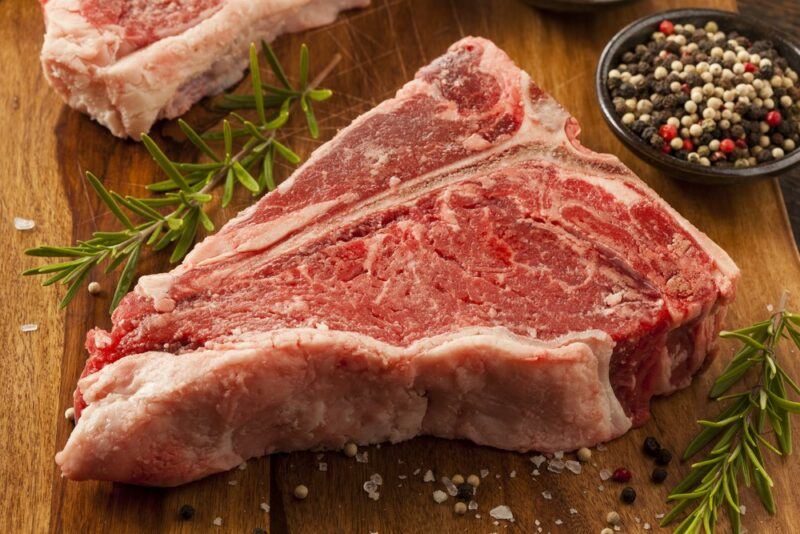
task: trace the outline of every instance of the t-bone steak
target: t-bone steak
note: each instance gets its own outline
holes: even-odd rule
[[[45,77],[69,106],[89,115],[117,136],[138,138],[149,130],[157,119],[178,117],[204,96],[215,94],[239,81],[248,63],[248,47],[251,42],[270,41],[283,33],[300,31],[332,22],[341,10],[368,5],[369,0],[42,0],[46,30],[41,56]]]
[[[89,357],[74,398],[78,422],[57,462],[71,479],[104,479],[150,485],[176,485],[236,466],[246,459],[273,452],[405,440],[424,433],[518,451],[564,451],[611,440],[647,419],[650,398],[686,386],[715,348],[715,338],[739,273],[728,255],[670,207],[614,156],[594,153],[578,144],[579,124],[490,41],[467,37],[418,73],[398,94],[360,117],[323,146],[283,184],[204,241],[173,272],[143,277],[114,313],[112,331],[94,330],[86,337]]]

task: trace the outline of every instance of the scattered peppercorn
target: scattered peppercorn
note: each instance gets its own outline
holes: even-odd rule
[[[659,452],[656,458],[656,464],[662,466],[666,466],[671,462],[672,458],[672,454],[669,450],[662,448]]]
[[[179,511],[179,515],[182,520],[186,521],[190,520],[194,517],[195,513],[195,508],[187,504],[181,506]]]
[[[612,479],[616,482],[620,482],[622,483],[630,481],[632,477],[632,473],[627,469],[623,467],[615,469],[612,475]]]
[[[647,455],[651,457],[655,458],[658,453],[661,449],[659,442],[653,437],[646,437],[643,444],[643,452]]]
[[[628,504],[632,504],[636,499],[636,493],[633,488],[628,486],[623,489],[620,494],[620,498],[624,503]]]
[[[357,445],[353,442],[350,442],[346,443],[343,449],[345,456],[350,457],[355,457],[358,451],[358,449]]]
[[[663,482],[667,477],[667,472],[664,468],[657,467],[652,471],[651,476],[651,480],[655,483],[659,484]]]
[[[308,488],[304,485],[300,485],[296,486],[293,493],[295,498],[302,500],[306,498],[308,496],[309,492]]]
[[[457,486],[463,484],[465,481],[463,476],[459,474],[455,474],[452,478],[451,481],[453,484]]]
[[[606,527],[607,528],[603,528],[600,532],[600,534],[615,534],[614,530],[610,528]]]
[[[467,505],[463,502],[456,502],[454,506],[454,512],[459,515],[463,515],[466,513],[467,509]]]
[[[779,159],[800,146],[800,85],[797,72],[791,69],[769,40],[752,41],[734,31],[724,33],[713,20],[700,27],[663,20],[647,41],[624,53],[617,67],[609,71],[606,83],[615,110],[623,125],[656,150],[699,165],[747,167]]]
[[[480,484],[480,477],[474,474],[470,474],[467,478],[466,482],[474,488],[477,488]]]
[[[101,292],[101,287],[99,283],[95,281],[93,281],[88,284],[87,289],[90,294],[94,296],[99,295]]]
[[[465,501],[470,500],[473,496],[475,492],[475,487],[470,484],[462,482],[462,483],[457,485],[457,490],[456,499]]]
[[[590,448],[583,447],[578,450],[576,454],[577,458],[580,462],[588,462],[591,458],[592,454]]]
[[[617,525],[621,522],[621,518],[619,514],[615,511],[609,511],[606,517],[606,522],[611,525]]]

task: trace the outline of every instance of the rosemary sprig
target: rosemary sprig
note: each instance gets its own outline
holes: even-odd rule
[[[95,231],[91,238],[71,246],[41,246],[25,251],[29,256],[68,259],[61,262],[47,264],[25,271],[23,275],[50,275],[42,285],[63,284],[69,289],[59,305],[63,308],[68,305],[93,269],[105,263],[106,274],[123,266],[109,309],[114,310],[135,279],[142,247],[151,247],[155,252],[172,246],[171,263],[178,262],[187,254],[201,225],[209,232],[214,231],[214,225],[203,209],[213,198],[212,192],[222,185],[221,206],[228,206],[237,185],[243,187],[255,196],[276,188],[273,169],[276,156],[292,164],[298,164],[301,158],[290,148],[276,139],[279,129],[285,125],[295,104],[299,104],[312,137],[318,138],[319,129],[311,103],[327,100],[333,92],[317,87],[339,60],[339,55],[313,80],[309,82],[309,53],[304,43],[300,51],[300,83],[294,87],[268,44],[262,41],[262,52],[279,86],[262,82],[258,50],[253,43],[250,48],[252,94],[226,95],[217,106],[229,112],[220,132],[199,133],[183,120],[177,122],[187,138],[209,161],[200,163],[171,161],[151,137],[143,134],[142,143],[165,174],[166,179],[149,185],[147,189],[158,196],[142,198],[121,195],[106,188],[92,172],[86,172],[87,181],[124,228],[117,231]],[[256,110],[252,121],[240,114],[240,110]],[[213,148],[221,141],[222,150]]]
[[[800,388],[780,364],[777,349],[781,340],[788,339],[800,349],[800,314],[785,311],[786,296],[785,292],[778,310],[771,318],[739,330],[720,333],[721,337],[740,340],[743,345],[713,385],[709,396],[719,401],[727,401],[727,406],[712,420],[697,421],[703,428],[687,447],[683,455],[685,461],[709,446],[708,451],[703,459],[692,464],[690,472],[670,493],[668,500],[674,502],[674,508],[661,520],[661,527],[673,523],[685,510],[690,510],[674,530],[675,534],[712,533],[719,518],[719,509],[725,507],[734,533],[741,533],[739,491],[741,478],[747,487],[753,487],[769,514],[775,514],[775,504],[772,492],[773,480],[765,469],[764,455],[767,451],[783,456],[791,454],[791,414],[800,413],[800,403],[788,399],[788,388],[800,394]],[[757,376],[756,385],[735,393],[725,394],[748,374]],[[774,440],[767,436],[774,433]]]

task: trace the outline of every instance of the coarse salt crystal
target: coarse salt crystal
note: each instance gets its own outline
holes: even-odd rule
[[[240,470],[246,470],[247,468],[247,464],[245,461],[238,466],[239,471]]]
[[[381,475],[376,473],[370,476],[370,481],[374,482],[375,484],[379,486],[383,484],[383,480]]]
[[[422,469],[418,468],[414,470],[412,474],[416,476],[417,475],[422,471],[420,470]]]
[[[577,509],[573,508],[570,508],[569,511],[571,515],[574,515],[578,513]]]
[[[600,484],[602,485],[598,485],[598,490],[601,492],[603,492],[605,488],[604,485]]]
[[[324,462],[320,462],[318,466],[319,470],[319,471],[326,472],[328,469],[328,464]]]
[[[360,463],[368,463],[368,451],[361,451],[357,453],[355,457],[357,462]]]
[[[548,500],[552,499],[552,493],[549,491],[544,491],[540,494],[542,494],[543,498]]]
[[[541,524],[541,523],[537,518],[534,522],[536,526],[542,525]]]
[[[433,493],[433,499],[436,503],[440,504],[446,501],[448,497],[446,493],[443,491],[439,490],[435,490]]]
[[[530,460],[538,469],[546,460],[546,458],[542,455],[537,455],[530,458]]]
[[[548,462],[547,470],[554,473],[561,473],[563,470],[566,463],[561,460],[555,459]]]
[[[33,323],[29,323],[27,324],[23,324],[20,326],[20,330],[25,333],[37,331],[38,329],[38,324]]]
[[[481,478],[484,478],[488,476],[489,474],[489,470],[487,469],[482,469],[481,468],[480,473]]]
[[[427,470],[423,477],[423,481],[426,482],[431,482],[435,481],[435,478],[433,474],[432,470]]]
[[[582,471],[582,467],[580,463],[580,462],[572,460],[567,460],[565,463],[565,467],[570,471],[575,474],[580,474]]]
[[[407,475],[406,475],[400,474],[402,475],[398,475],[398,478],[401,480],[405,480],[407,477]]]
[[[610,470],[606,469],[601,469],[599,473],[601,480],[605,481],[611,478],[612,474]]]
[[[264,512],[269,513],[270,511],[270,506],[268,503],[264,502],[261,502],[259,506]]]
[[[559,459],[559,460],[563,458],[564,454],[564,452],[562,451],[558,451],[554,453],[554,458]]]
[[[455,496],[458,494],[458,490],[454,483],[452,482],[450,478],[445,476],[441,478],[441,483],[445,486],[447,493],[451,496]]]
[[[500,479],[501,477],[501,475],[500,474],[496,474],[495,477],[496,479]]]
[[[213,524],[216,526],[222,526],[223,522],[222,518],[221,517],[217,517],[213,520]]]
[[[373,500],[377,501],[380,497],[380,493],[376,491],[377,492],[372,492],[368,494],[368,497]]]
[[[564,522],[560,519],[556,519],[555,522],[556,525],[562,525],[563,523]]]
[[[644,530],[650,530],[651,528],[651,527],[650,523],[646,522],[645,522],[643,526]]]
[[[655,518],[657,519],[661,519],[666,515],[663,513],[657,513],[656,515],[655,513]]]
[[[19,217],[14,217],[13,222],[15,229],[21,231],[26,231],[31,230],[35,227],[35,223],[33,220]]]
[[[746,507],[745,505],[741,505],[739,506],[741,515],[745,515],[746,513]],[[663,518],[663,513],[662,516]]]
[[[238,484],[238,481],[236,480],[229,480],[227,485],[234,486]]]
[[[540,475],[540,471],[537,469],[533,469],[532,474],[534,476],[538,476]]]
[[[508,506],[503,505],[499,505],[494,508],[489,512],[490,516],[496,519],[501,520],[508,520],[513,521],[514,517],[512,512]]]
[[[468,509],[473,511],[478,509],[478,504],[476,501],[472,500],[471,500],[468,505]]]
[[[514,470],[512,470],[509,475],[511,479],[516,477],[516,471]]]
[[[369,493],[373,493],[377,491],[378,487],[378,486],[374,481],[370,480],[364,482],[363,486],[362,486],[365,492]]]

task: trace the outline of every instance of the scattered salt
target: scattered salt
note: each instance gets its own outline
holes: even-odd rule
[[[538,469],[546,460],[546,458],[542,455],[537,455],[530,458],[530,460]]]
[[[489,474],[489,470],[487,469],[482,469],[481,468],[480,473],[481,478],[484,478],[488,476]]]
[[[422,469],[418,468],[414,470],[412,474],[416,476],[417,475],[422,471],[420,470]]]
[[[610,470],[606,469],[601,469],[599,473],[601,480],[605,481],[611,478],[612,474]]]
[[[270,506],[268,503],[264,502],[261,502],[259,506],[264,512],[269,513],[270,511]]]
[[[650,523],[646,522],[645,522],[643,526],[644,530],[650,530],[651,528],[651,527]]]
[[[247,464],[246,462],[242,462],[238,467],[239,470],[243,470],[242,471],[247,469]]]
[[[565,465],[566,469],[575,474],[580,474],[582,471],[582,466],[579,461],[570,460],[566,460]]]
[[[557,459],[555,459],[548,462],[547,470],[554,473],[561,473],[564,469],[565,465],[564,461]]]
[[[376,473],[370,476],[370,480],[374,483],[379,486],[383,484],[383,480],[381,475]]]
[[[500,479],[501,477],[501,475],[500,474],[496,474],[495,477],[496,479]]]
[[[564,522],[560,519],[556,519],[555,522],[556,525],[562,525],[563,523]]]
[[[407,477],[408,476],[402,474],[397,477],[401,480],[405,480]]]
[[[238,483],[238,481],[236,480],[229,480],[228,483],[228,485],[232,486],[236,486]]]
[[[508,520],[513,521],[513,514],[508,506],[500,505],[489,511],[490,516],[496,519],[501,520]]]
[[[427,470],[423,477],[423,481],[426,482],[431,482],[435,481],[435,478],[433,474],[432,470]]]
[[[541,493],[543,497],[544,498],[548,500],[552,499],[552,493],[549,491],[544,491]]]
[[[538,476],[540,475],[540,471],[537,469],[533,469],[532,474],[534,476]]]
[[[574,515],[578,513],[577,509],[573,508],[570,508],[569,511],[571,515]]]
[[[378,484],[371,480],[369,480],[364,482],[363,487],[364,491],[368,493],[372,493],[376,492],[378,488]]]
[[[541,523],[537,518],[534,522],[536,526],[540,526],[541,524]]]
[[[509,475],[511,479],[516,477],[516,471],[514,470],[512,470]]]
[[[316,459],[318,460],[322,460],[324,457],[324,453],[317,453],[316,455]]]
[[[656,515],[655,513],[655,518],[657,519],[661,519],[666,515],[663,513],[657,513]]]
[[[436,503],[440,504],[446,501],[448,497],[446,493],[443,491],[439,490],[435,490],[433,493],[433,499]]]
[[[31,332],[38,330],[38,324],[30,323],[26,324],[22,324],[20,328],[21,331],[26,333]]]
[[[607,450],[606,446],[603,444],[601,443],[596,446],[596,450],[601,452]]]
[[[558,451],[554,453],[554,458],[559,459],[563,459],[564,453],[563,451]]]
[[[746,513],[746,507],[745,505],[741,505],[739,506],[741,515],[745,515]],[[663,517],[663,514],[662,515]]]
[[[369,493],[368,496],[369,498],[376,501],[379,500],[380,496],[379,492],[371,492],[373,493]]]
[[[320,462],[318,466],[319,470],[319,471],[326,472],[328,469],[328,464],[324,462]]]
[[[471,500],[468,505],[468,509],[473,511],[478,509],[478,504],[476,501],[472,500]]]
[[[213,520],[213,524],[216,526],[222,526],[223,522],[222,518],[221,517],[217,517]]]
[[[14,217],[13,222],[15,229],[21,231],[25,231],[32,230],[35,226],[35,222],[32,220],[19,217]]]
[[[449,495],[454,497],[458,494],[458,490],[454,483],[451,480],[451,479],[445,476],[441,478],[441,482],[445,487]]]
[[[605,488],[604,485],[600,484],[602,485],[598,485],[598,490],[601,492],[603,492]]]
[[[356,453],[355,457],[357,462],[360,463],[368,463],[368,451],[359,451],[361,452]]]

